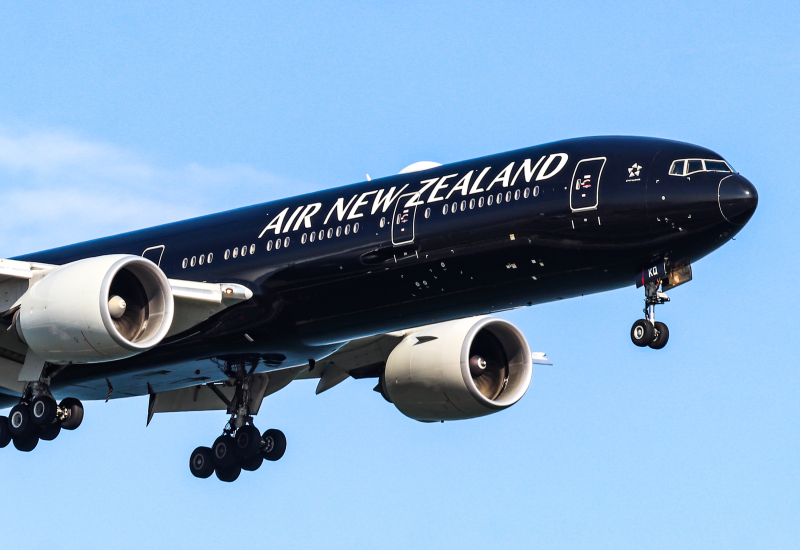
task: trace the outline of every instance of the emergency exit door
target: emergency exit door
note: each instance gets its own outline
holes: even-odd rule
[[[599,185],[604,165],[606,161],[606,157],[601,157],[581,160],[577,165],[572,178],[570,190],[570,207],[573,212],[591,210],[598,208],[599,198]]]
[[[396,246],[399,245],[413,243],[414,239],[415,218],[416,214],[417,206],[406,207],[406,205],[409,201],[417,193],[411,193],[400,196],[396,204],[392,224],[392,244]]]

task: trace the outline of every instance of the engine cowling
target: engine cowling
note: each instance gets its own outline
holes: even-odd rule
[[[59,268],[34,284],[20,299],[20,308],[15,317],[15,327],[20,337],[32,351],[45,360],[56,364],[102,362],[130,357],[147,350],[158,344],[166,335],[172,322],[174,311],[173,297],[169,281],[161,269],[152,262],[142,257],[129,255],[107,255],[76,261]]]
[[[516,403],[528,389],[532,374],[532,358],[528,344],[521,332],[511,322],[491,317],[474,317],[432,325],[404,338],[389,355],[381,382],[384,395],[405,415],[420,421],[433,421],[467,419],[495,413]]]

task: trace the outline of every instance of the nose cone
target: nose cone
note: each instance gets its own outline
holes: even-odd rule
[[[758,203],[758,195],[754,186],[745,178],[737,174],[733,174],[725,177],[719,182],[718,197],[719,207],[722,215],[727,221],[735,225],[742,226],[747,223],[755,211]]]

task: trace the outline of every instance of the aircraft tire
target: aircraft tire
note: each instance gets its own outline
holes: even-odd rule
[[[258,454],[261,448],[262,443],[261,434],[255,426],[249,424],[241,427],[237,430],[236,437],[236,450],[242,458],[250,458]]]
[[[38,434],[34,433],[35,434],[28,434],[18,437],[13,437],[13,443],[16,448],[20,451],[25,452],[29,452],[33,450],[38,444],[39,440]]]
[[[262,439],[264,443],[262,454],[265,460],[275,461],[279,460],[285,453],[287,443],[285,435],[279,430],[275,429],[271,429],[264,432]]]
[[[23,438],[33,432],[35,427],[32,421],[30,407],[25,403],[19,403],[12,408],[9,414],[9,420],[8,425],[10,433],[14,439]]]
[[[216,439],[211,449],[212,453],[212,460],[214,465],[217,470],[228,470],[236,464],[239,458],[236,451],[236,444],[234,438],[228,435],[222,435]]]
[[[255,471],[259,469],[263,462],[264,458],[261,453],[258,453],[253,456],[246,458],[242,459],[239,463],[242,469],[248,471]]]
[[[38,427],[49,426],[55,420],[57,413],[57,405],[55,399],[49,395],[43,395],[45,394],[36,396],[32,401],[30,406],[31,414],[32,423]]]
[[[196,477],[204,479],[210,477],[214,472],[214,466],[211,448],[201,446],[194,450],[190,458],[190,472]]]
[[[215,472],[217,476],[221,481],[228,482],[233,482],[238,478],[241,473],[242,469],[238,464],[236,464],[230,468],[222,469],[216,469]]]
[[[646,347],[652,342],[654,334],[654,328],[652,323],[644,319],[639,319],[633,325],[630,334],[632,342],[639,347]]]
[[[0,448],[6,447],[11,441],[12,437],[9,428],[8,422],[8,418],[4,416],[0,416]]]
[[[661,322],[654,322],[654,330],[655,334],[651,342],[648,344],[650,348],[655,349],[661,349],[666,346],[669,339],[669,330],[666,324]]]
[[[59,435],[62,428],[61,423],[57,421],[53,421],[50,425],[39,428],[39,439],[46,441],[51,441],[55,439]]]
[[[70,430],[75,430],[81,425],[84,415],[84,409],[82,404],[79,399],[69,397],[62,400],[59,405],[62,408],[69,409],[69,415],[61,424],[63,429]]]

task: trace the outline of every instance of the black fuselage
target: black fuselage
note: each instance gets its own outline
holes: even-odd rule
[[[71,385],[69,394],[84,398],[105,398],[109,378],[116,398],[162,391],[225,378],[225,364],[243,359],[262,370],[293,366],[324,357],[351,339],[410,327],[609,290],[634,284],[642,270],[665,260],[694,262],[728,241],[741,229],[756,208],[755,188],[736,172],[702,171],[685,176],[669,174],[675,159],[722,159],[716,152],[688,144],[651,138],[599,137],[567,140],[304,195],[23,256],[17,259],[56,264],[107,254],[147,254],[170,278],[212,282],[238,282],[252,289],[256,297],[230,309],[136,357],[120,361],[72,366],[53,380],[54,391]]]

